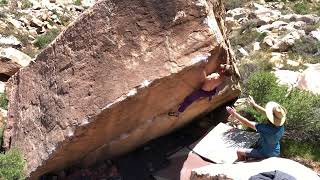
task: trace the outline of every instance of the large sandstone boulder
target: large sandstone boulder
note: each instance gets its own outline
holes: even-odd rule
[[[6,148],[15,147],[19,148],[27,161],[27,173],[31,179],[50,171],[58,170],[76,163],[81,163],[86,165],[127,152],[152,139],[167,133],[191,121],[195,116],[209,111],[237,97],[240,93],[236,75],[228,79],[222,84],[218,93],[211,101],[205,99],[195,102],[178,118],[166,115],[171,109],[175,109],[186,96],[201,85],[203,60],[209,61],[206,67],[207,73],[215,71],[218,63],[233,63],[225,34],[224,17],[224,8],[220,0],[199,1],[195,0],[166,0],[162,1],[146,0],[105,0],[99,2],[85,12],[73,23],[48,47],[38,55],[34,63],[22,69],[10,79],[6,89],[10,101],[8,113],[8,119],[4,142]],[[224,54],[228,56],[219,56]]]

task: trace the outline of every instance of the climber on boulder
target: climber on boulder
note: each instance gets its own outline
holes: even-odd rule
[[[176,111],[171,111],[167,114],[170,116],[174,116],[178,117],[180,113],[184,112],[188,106],[189,106],[195,101],[203,97],[209,97],[209,102],[216,93],[217,93],[217,89],[220,84],[224,81],[226,77],[230,77],[233,73],[233,67],[230,65],[224,64],[220,64],[218,68],[217,72],[211,74],[207,76],[206,72],[207,71],[203,70],[204,79],[205,79],[203,84],[200,89],[197,90],[193,92],[185,98]]]

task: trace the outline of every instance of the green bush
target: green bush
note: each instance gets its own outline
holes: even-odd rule
[[[22,3],[21,8],[24,9],[31,8],[32,7],[32,3],[28,0],[24,0],[20,3]]]
[[[244,91],[243,92],[246,96],[250,95],[254,97],[257,102],[262,103],[264,104],[268,102],[268,97],[271,96],[273,90],[278,88],[278,86],[276,82],[276,77],[272,74],[268,72],[264,71],[259,71],[250,75],[250,76],[244,85],[243,89]]]
[[[313,160],[315,161],[319,161],[320,163],[320,153],[319,144],[314,144],[303,142],[296,141],[288,139],[285,139],[281,141],[281,155],[286,158],[290,158],[297,157],[297,156],[302,157],[305,159]]]
[[[255,41],[258,41],[259,38],[260,40],[262,36],[265,35],[265,34],[257,32],[258,31],[253,30],[251,31],[236,32],[230,40],[231,45],[235,48],[237,48],[237,46],[239,46],[243,47],[248,45]]]
[[[8,1],[6,0],[0,0],[0,6],[3,6],[8,4]]]
[[[294,58],[299,57],[297,58],[302,58],[304,63],[320,63],[320,55],[319,57],[320,49],[320,42],[313,38],[309,37],[303,37],[300,39],[295,41],[295,44],[291,48],[288,55]]]
[[[5,94],[1,93],[0,94],[0,107],[7,110],[8,102],[8,101]]]
[[[320,56],[316,54],[315,55],[296,53],[298,52],[293,52],[291,49],[289,52],[288,50],[288,55],[291,60],[298,61],[302,60],[301,62],[305,63],[309,63],[313,64],[320,63]]]
[[[17,150],[11,150],[4,154],[0,153],[0,179],[7,180],[20,180],[25,179],[24,171],[25,163],[25,162],[22,157],[21,153]]]
[[[317,40],[313,38],[309,37],[301,37],[301,39],[295,41],[295,43],[293,47],[292,46],[292,51],[301,54],[308,54],[313,55],[319,52],[320,50],[320,42]]]
[[[227,0],[223,1],[225,8],[227,11],[233,9],[241,7],[243,7],[249,2],[251,1],[248,0]]]
[[[75,0],[74,3],[74,5],[81,6],[82,4],[81,0]]]
[[[256,51],[247,58],[247,62],[243,63],[239,66],[239,71],[241,75],[241,85],[246,84],[248,80],[252,73],[259,71],[271,71],[273,67],[273,65],[270,61],[271,57],[271,53],[262,51]]]
[[[256,72],[250,76],[246,84],[244,84],[244,94],[253,96],[257,103],[263,106],[269,101],[275,101],[279,103],[285,107],[288,112],[287,117],[287,121],[286,125],[289,130],[295,130],[306,133],[310,134],[311,133],[314,138],[319,137],[320,129],[320,95],[314,95],[309,92],[293,88],[291,92],[287,93],[287,87],[278,85],[276,76],[269,72]],[[255,117],[259,122],[263,121],[265,117],[259,116],[253,113],[251,109],[246,109],[245,111]]]
[[[34,44],[34,45],[40,49],[43,49],[44,48],[50,43],[54,40],[59,33],[59,30],[57,29],[53,29],[49,31],[46,34],[38,36],[35,41]]]
[[[319,16],[320,14],[320,3],[313,3],[309,1],[311,0],[282,0],[285,4],[284,10],[285,9],[286,9],[286,13],[292,13],[292,11],[293,11],[298,14],[315,14]]]
[[[308,12],[308,8],[309,10],[308,4],[304,2],[300,2],[298,3],[297,3],[293,6],[293,10],[298,14],[307,14]]]

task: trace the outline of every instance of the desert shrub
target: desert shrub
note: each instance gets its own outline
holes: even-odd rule
[[[6,0],[0,0],[0,6],[3,6],[8,4],[8,1]]]
[[[32,3],[28,0],[22,0],[21,4],[22,2],[21,8],[24,9],[31,8],[32,7]]]
[[[287,93],[287,87],[283,86],[279,86],[277,83],[277,79],[273,73],[267,72],[256,72],[251,75],[248,80],[246,84],[244,84],[244,94],[249,94],[253,96],[257,103],[263,106],[269,101],[275,101],[279,103],[285,107],[288,111],[287,118],[287,128],[290,130],[295,130],[310,133],[314,135],[314,137],[318,137],[320,130],[320,95],[315,95],[309,92],[293,88],[291,92]],[[263,117],[257,115],[252,113],[253,109],[246,109],[245,111],[255,117],[260,122],[264,121]]]
[[[254,30],[250,31],[244,31],[241,33],[240,31],[235,34],[233,38],[230,39],[230,42],[233,47],[241,46],[242,47],[246,46],[261,38],[261,33],[258,32]]]
[[[81,0],[75,0],[74,3],[74,5],[81,6],[82,5]]]
[[[318,148],[319,144],[315,144],[304,142],[291,140],[289,139],[283,139],[281,142],[281,152],[282,156],[286,158],[290,158],[297,157],[297,156],[316,161],[319,161],[320,163],[320,149]]]
[[[24,172],[25,162],[22,157],[21,153],[17,150],[13,149],[4,154],[2,153],[0,153],[0,179],[7,180],[21,180],[25,178],[24,176]]]
[[[312,64],[316,63],[320,63],[320,56],[316,54],[315,55],[305,54],[300,54],[296,52],[294,52],[291,50],[289,51],[288,52],[289,58],[292,60],[296,61],[300,61],[304,63],[312,63]]]
[[[318,3],[310,2],[310,0],[282,0],[285,4],[285,9],[289,11],[286,13],[290,13],[293,11],[294,13],[301,14],[313,14],[320,15],[320,4]]]
[[[304,27],[305,33],[308,34],[312,31],[314,31],[318,29],[319,27],[320,29],[320,23],[315,23],[317,24],[309,24]]]
[[[320,55],[319,57],[320,49],[320,41],[317,41],[316,39],[309,37],[303,37],[300,39],[295,41],[295,44],[291,48],[289,54],[289,56],[293,57],[295,56],[303,59],[304,63],[320,63]]]
[[[262,51],[256,51],[256,52],[250,55],[251,56],[247,58],[247,62],[243,63],[239,66],[239,70],[241,77],[241,81],[242,83],[246,83],[250,75],[255,72],[260,71],[268,71],[272,70],[273,65],[270,61],[271,57],[271,53]]]
[[[295,43],[292,48],[292,51],[301,54],[309,54],[313,55],[319,52],[320,50],[320,42],[317,40],[313,38],[309,37],[304,37],[304,36],[300,39],[295,41]]]
[[[40,49],[44,48],[50,43],[54,40],[59,33],[59,30],[57,29],[53,29],[49,31],[43,35],[38,36],[35,41],[34,44],[34,45]]]
[[[273,74],[265,71],[259,71],[250,75],[249,79],[247,81],[244,85],[243,89],[244,91],[243,93],[246,95],[250,95],[254,97],[256,101],[262,104],[264,104],[268,102],[270,96],[274,93],[273,91],[278,88],[277,82],[276,84],[277,79]]]
[[[307,14],[308,12],[309,7],[308,6],[307,4],[303,2],[298,2],[300,3],[296,3],[293,7],[293,10],[298,14]]]
[[[254,19],[250,20],[249,21],[244,23],[245,24],[242,24],[239,32],[242,33],[249,32],[253,31],[254,28],[258,27],[258,20]]]
[[[227,10],[229,10],[241,7],[244,7],[246,4],[247,2],[248,4],[249,0],[227,0],[223,1],[226,11]]]
[[[5,94],[4,93],[0,93],[0,107],[4,109],[7,109],[8,103],[8,101]]]

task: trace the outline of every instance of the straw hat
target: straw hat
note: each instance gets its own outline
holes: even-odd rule
[[[286,113],[287,113],[286,109],[277,103],[272,101],[267,103],[265,108],[267,117],[271,123],[275,125],[276,126],[282,126],[284,124],[286,117]]]

